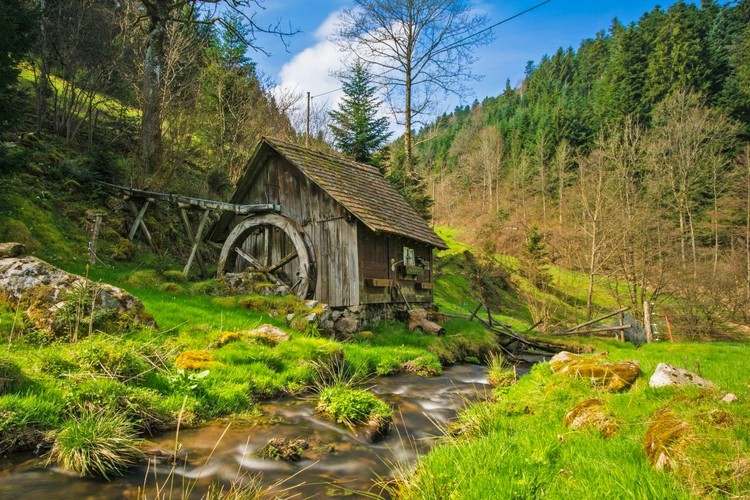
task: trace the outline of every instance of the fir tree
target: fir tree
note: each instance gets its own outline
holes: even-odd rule
[[[361,62],[356,62],[342,78],[344,97],[338,109],[330,113],[332,122],[329,126],[334,137],[334,142],[337,148],[357,161],[364,162],[371,161],[373,153],[381,148],[390,136],[388,119],[384,117],[377,117],[380,102],[376,94],[376,89],[372,82],[371,76],[367,69]]]

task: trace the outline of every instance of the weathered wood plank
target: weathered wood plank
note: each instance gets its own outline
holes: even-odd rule
[[[188,275],[199,246],[202,240],[204,231],[211,211],[207,208],[203,213],[201,218],[193,240],[193,244],[191,250],[188,260],[183,270],[183,274],[188,277]]]

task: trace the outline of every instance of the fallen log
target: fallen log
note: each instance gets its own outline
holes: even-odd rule
[[[563,334],[568,334],[573,333],[582,328],[599,322],[626,311],[630,309],[629,307],[625,307],[618,310],[600,317],[592,319],[561,332]]]
[[[441,335],[445,333],[445,329],[437,323],[429,320],[427,311],[423,309],[420,308],[409,311],[409,316],[408,327],[411,332],[418,328],[427,333],[435,335]]]

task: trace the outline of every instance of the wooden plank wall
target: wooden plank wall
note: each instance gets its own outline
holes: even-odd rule
[[[376,234],[359,222],[357,235],[360,258],[359,264],[360,286],[360,300],[362,304],[371,304],[397,302],[403,302],[403,298],[399,295],[384,287],[379,287],[368,285],[368,280],[379,279],[397,280],[403,294],[409,302],[422,303],[432,302],[432,291],[417,289],[416,282],[423,282],[432,283],[433,273],[432,269],[433,263],[431,246],[409,239],[392,235]],[[430,270],[414,278],[406,278],[398,272],[394,273],[391,269],[391,260],[397,262],[402,260],[404,246],[415,249],[415,256],[423,259],[430,263]]]
[[[359,304],[360,281],[357,254],[357,226],[355,221],[350,219],[346,210],[285,160],[277,156],[272,156],[265,167],[259,173],[242,203],[279,203],[282,208],[282,214],[296,220],[311,239],[317,265],[317,277],[315,299],[335,307]],[[284,235],[275,231],[272,240],[272,260],[277,262],[291,251],[291,241],[285,241]],[[246,247],[258,252],[263,244],[263,235],[259,234],[247,240]],[[294,277],[297,270],[297,261],[284,266],[284,272]]]

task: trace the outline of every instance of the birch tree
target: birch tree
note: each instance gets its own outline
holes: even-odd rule
[[[355,0],[355,6],[344,11],[336,39],[343,49],[353,54],[372,68],[377,82],[384,88],[392,111],[404,128],[405,164],[410,173],[414,166],[412,130],[419,121],[419,117],[427,112],[439,94],[461,93],[467,80],[474,78],[470,68],[475,59],[473,52],[476,47],[489,41],[491,33],[483,29],[486,24],[486,16],[475,14],[471,4],[463,0]]]

